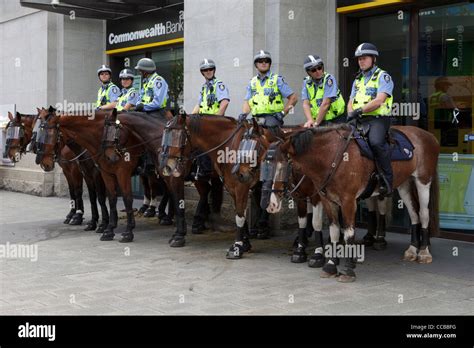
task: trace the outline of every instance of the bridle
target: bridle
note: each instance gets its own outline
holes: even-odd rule
[[[60,144],[61,134],[59,130],[59,122],[52,125],[49,125],[48,121],[53,114],[49,111],[48,114],[45,118],[41,120],[38,130],[36,142],[37,143],[36,150],[36,164],[40,165],[43,170],[44,168],[42,161],[45,156],[51,156],[53,160],[53,166],[60,158],[59,152]],[[46,144],[53,144],[54,141],[54,150],[50,153],[45,150]]]
[[[19,123],[15,117],[15,120],[10,120],[5,128],[6,134],[6,140],[5,149],[3,157],[7,157],[8,153],[9,153],[10,149],[19,149],[20,156],[26,153],[26,149],[27,145],[25,137],[25,126],[23,122],[19,121]],[[20,142],[16,145],[12,145],[12,141],[17,138]]]

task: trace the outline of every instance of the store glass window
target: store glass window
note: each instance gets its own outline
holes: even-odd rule
[[[426,120],[421,125],[437,137],[441,147],[441,153],[439,162],[440,194],[440,209],[441,227],[445,229],[474,230],[474,200],[473,105],[474,25],[474,3],[461,3],[452,5],[421,9],[419,13],[419,38],[418,67],[419,93],[427,108]]]

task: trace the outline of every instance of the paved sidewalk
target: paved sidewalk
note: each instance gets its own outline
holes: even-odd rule
[[[185,248],[170,248],[167,243],[174,229],[159,226],[156,219],[137,218],[135,242],[123,245],[117,241],[101,242],[98,234],[83,231],[84,226],[70,226],[61,224],[68,210],[68,199],[53,197],[39,197],[0,190],[0,244],[31,243],[38,248],[37,262],[24,258],[0,257],[0,314],[197,314],[201,315],[290,314],[336,315],[341,314],[381,315],[474,314],[474,275],[473,268],[474,244],[440,239],[432,240],[433,263],[425,266],[400,260],[409,243],[409,235],[389,233],[387,238],[389,245],[387,250],[379,252],[367,248],[364,263],[356,265],[357,281],[349,284],[338,283],[335,279],[320,279],[319,270],[310,268],[305,264],[292,264],[289,260],[292,237],[277,237],[267,241],[252,240],[253,251],[238,261],[225,260],[225,252],[233,240],[233,233],[207,232],[202,235],[188,234]],[[118,235],[123,231],[125,222],[122,218],[116,231]],[[453,248],[457,248],[458,256],[453,256]],[[359,230],[357,236],[362,237],[365,231]],[[86,206],[86,220],[91,212]]]

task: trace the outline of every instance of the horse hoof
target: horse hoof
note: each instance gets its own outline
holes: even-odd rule
[[[355,281],[356,277],[351,275],[349,275],[341,274],[338,278],[338,282],[345,283],[350,283]]]
[[[151,206],[144,212],[143,217],[150,218],[155,216],[156,214],[156,207],[152,206]]]
[[[99,224],[99,225],[96,230],[95,232],[98,233],[104,233],[105,229],[107,225],[108,224]]]
[[[291,257],[291,262],[294,263],[303,263],[307,261],[307,255],[304,249],[304,247],[298,247],[293,253],[293,254]]]
[[[149,205],[145,204],[144,204],[138,209],[137,214],[141,216],[142,215],[146,212],[149,207]]]
[[[185,244],[185,239],[183,237],[179,238],[174,237],[170,239],[169,244],[170,247],[183,247]]]
[[[377,251],[384,250],[387,248],[387,243],[385,239],[386,238],[379,238],[381,239],[376,239],[372,245],[374,250],[379,250]]]
[[[84,230],[85,231],[91,231],[96,230],[97,226],[97,223],[94,221],[89,221],[89,223],[88,221]]]
[[[315,268],[319,268],[323,267],[325,260],[324,256],[320,253],[314,253],[310,258],[308,263],[308,267]]]
[[[404,255],[403,260],[412,262],[417,260],[417,248],[411,245],[410,246],[404,253]]]
[[[332,278],[337,276],[337,274],[338,274],[336,265],[331,263],[326,263],[323,267],[320,276],[322,278]]]
[[[115,234],[112,232],[113,233],[108,232],[104,232],[100,238],[100,241],[110,241],[114,239]]]
[[[66,218],[63,222],[63,224],[69,224],[71,220],[71,218]]]
[[[242,245],[238,244],[233,244],[228,250],[226,254],[226,258],[232,260],[241,259],[244,252],[244,249]]]
[[[166,215],[162,217],[159,217],[159,224],[163,226],[166,226],[173,225],[173,219]]]
[[[202,224],[198,225],[192,226],[192,233],[195,234],[203,234],[203,231],[206,229],[204,225]]]
[[[132,233],[126,233],[122,234],[120,239],[119,242],[122,243],[127,243],[132,242],[134,238],[134,234]]]
[[[428,249],[421,249],[418,255],[417,262],[420,264],[427,264],[432,263],[432,256],[429,252]]]
[[[69,225],[81,225],[83,221],[83,214],[75,213],[77,214],[74,214],[69,223]]]
[[[372,247],[375,241],[375,237],[371,234],[367,233],[363,238],[363,244],[367,247]]]

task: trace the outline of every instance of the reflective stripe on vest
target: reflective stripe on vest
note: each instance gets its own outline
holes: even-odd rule
[[[221,81],[216,79],[211,88],[212,89],[208,91],[207,84],[204,84],[201,91],[201,101],[199,109],[199,114],[210,114],[215,115],[219,112],[220,104],[217,99],[216,92],[218,83],[221,83]],[[209,107],[208,98],[211,105]]]
[[[367,84],[364,84],[364,77],[361,73],[359,77],[357,77],[355,86],[356,88],[356,94],[353,100],[352,108],[355,109],[362,107],[368,103],[376,98],[377,92],[379,85],[379,80],[381,75],[385,72],[379,68],[377,68]],[[380,107],[373,111],[365,113],[361,116],[378,115],[382,115],[386,116],[391,114],[392,105],[393,101],[393,96],[390,96],[385,99],[385,102],[380,105]]]
[[[129,99],[131,93],[136,92],[135,88],[133,87],[132,87],[127,90],[126,94],[122,94],[118,99],[116,108],[118,112],[119,111],[122,111],[126,105]]]
[[[141,101],[144,104],[148,104],[152,102],[154,98],[154,94],[153,90],[154,90],[155,81],[158,79],[162,80],[164,79],[155,72],[150,76],[148,80],[142,88],[143,88],[143,93]],[[160,104],[160,108],[164,108],[165,107],[167,102],[167,98],[165,97],[161,105]]]
[[[251,81],[251,87],[252,97],[248,100],[251,110],[253,116],[263,114],[270,114],[280,112],[284,109],[283,99],[277,84],[278,75],[273,73],[265,80],[265,84],[262,86],[257,76],[253,77]]]
[[[102,106],[107,104],[111,102],[110,98],[109,97],[109,92],[112,87],[116,87],[115,84],[111,83],[109,83],[105,89],[102,87],[99,88],[98,93],[97,99],[96,106]]]
[[[439,108],[440,104],[440,100],[443,95],[445,95],[445,93],[441,91],[439,91],[432,94],[429,99],[429,107],[432,108]]]
[[[314,120],[316,120],[323,100],[324,92],[327,79],[330,74],[324,73],[324,78],[322,82],[318,87],[316,92],[316,85],[309,76],[305,78],[306,82],[306,87],[308,94],[309,100],[311,107],[311,113]],[[337,94],[336,99],[331,103],[329,108],[326,113],[324,120],[329,121],[343,114],[345,110],[345,102],[341,94],[339,89],[337,89]]]

